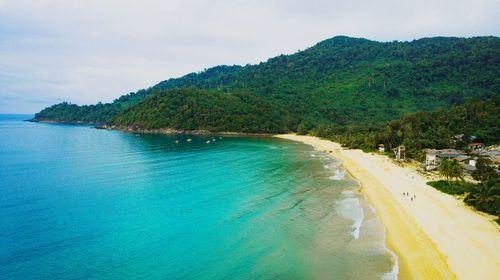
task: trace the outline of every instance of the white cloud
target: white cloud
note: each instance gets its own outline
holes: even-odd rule
[[[219,64],[237,64],[256,63],[282,53],[291,53],[310,46],[317,42],[336,35],[346,35],[386,41],[411,39],[436,35],[456,36],[499,35],[500,20],[495,12],[500,10],[500,0],[475,0],[368,1],[245,0],[170,1],[150,0],[137,1],[101,0],[0,0],[0,112],[34,112],[54,102],[65,100],[80,104],[112,100],[122,94],[152,85],[162,80]]]

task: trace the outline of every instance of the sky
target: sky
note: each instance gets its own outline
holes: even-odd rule
[[[151,86],[163,80],[222,64],[233,65],[255,64],[281,54],[290,54],[337,35],[368,38],[376,41],[411,40],[424,37],[443,36],[467,37],[489,35],[500,36],[500,0],[421,0],[415,1],[393,0],[319,0],[204,0],[140,0],[0,0],[0,113],[35,113],[47,106],[65,101],[81,105],[101,102],[110,102],[121,95]]]

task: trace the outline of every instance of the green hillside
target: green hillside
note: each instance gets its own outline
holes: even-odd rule
[[[63,103],[43,110],[35,116],[35,120],[79,121],[121,124],[133,124],[148,127],[163,125],[171,125],[219,131],[229,128],[239,131],[267,132],[296,131],[308,131],[323,123],[341,129],[361,124],[365,127],[374,128],[389,120],[398,118],[407,113],[447,108],[454,104],[461,104],[470,99],[487,99],[500,93],[500,37],[455,38],[428,38],[407,42],[379,42],[341,36],[323,41],[306,50],[290,55],[282,55],[256,65],[238,66],[219,66],[178,78],[164,81],[151,88],[120,97],[112,103],[89,106],[79,106]],[[210,104],[214,101],[227,115],[224,122],[204,122],[191,110],[176,109],[172,104],[180,104],[188,109],[191,103],[178,103],[167,98],[177,97],[180,92],[187,94],[202,94],[194,99],[201,104]],[[272,124],[250,127],[230,122],[241,119],[250,124],[255,116],[263,113],[256,104],[258,99],[269,108],[284,113],[284,118],[266,120]],[[180,113],[175,122],[154,120],[152,116],[165,117]],[[250,104],[241,105],[248,100],[240,98],[241,94],[252,96]],[[228,102],[217,103],[218,98],[232,100]],[[149,110],[157,111],[158,113],[138,114]],[[159,108],[154,106],[167,103],[171,105]],[[241,112],[234,110],[231,106],[245,109]],[[185,91],[168,91],[185,87]],[[160,96],[163,102],[153,101]]]
[[[422,112],[406,115],[399,119],[390,121],[376,129],[370,131],[361,125],[342,130],[336,130],[327,125],[320,125],[311,132],[320,137],[332,138],[346,146],[368,150],[375,150],[379,144],[383,144],[389,150],[400,145],[405,145],[408,157],[421,159],[421,150],[427,148],[443,149],[448,148],[465,149],[467,144],[473,141],[491,144],[500,144],[500,95],[489,100],[483,101],[469,101],[462,105],[455,105],[445,110],[441,109],[431,112]],[[454,139],[453,135],[462,135],[461,139]]]
[[[175,89],[166,91],[153,91],[150,97],[135,106],[129,108],[115,116],[111,122],[116,125],[142,129],[150,129],[169,128],[187,130],[205,130],[215,132],[230,132],[235,131],[247,133],[263,133],[284,132],[290,118],[289,113],[263,98],[259,98],[250,94],[238,93],[231,94],[195,89]]]

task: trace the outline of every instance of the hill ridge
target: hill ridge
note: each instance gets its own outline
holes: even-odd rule
[[[498,94],[500,85],[500,38],[492,36],[466,38],[448,37],[423,38],[411,41],[381,42],[345,36],[336,36],[320,42],[311,47],[293,54],[276,56],[258,64],[236,65],[218,65],[196,73],[190,73],[178,78],[164,80],[151,87],[117,98],[113,103],[81,106],[63,103],[45,109],[35,115],[36,120],[71,121],[114,123],[126,113],[133,114],[133,108],[143,102],[152,102],[147,100],[156,95],[174,96],[167,91],[178,89],[192,89],[206,97],[214,93],[232,94],[236,96],[249,95],[259,99],[268,106],[286,113],[286,126],[279,131],[296,131],[299,125],[311,129],[320,124],[331,124],[341,127],[362,123],[373,128],[386,121],[397,118],[407,113],[445,108],[473,99],[487,99]],[[247,112],[249,121],[258,112]]]

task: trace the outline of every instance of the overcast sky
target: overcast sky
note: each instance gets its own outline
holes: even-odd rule
[[[123,94],[153,85],[163,80],[221,64],[254,64],[280,54],[288,54],[307,48],[322,40],[338,35],[345,35],[382,41],[403,40],[434,36],[454,36],[465,37],[487,35],[500,36],[500,0],[421,0],[415,1],[393,0],[333,0],[327,1],[299,0],[208,0],[204,1],[152,0],[0,0],[0,113],[34,113],[49,105],[64,101],[80,104],[91,104],[99,101],[108,102]]]

